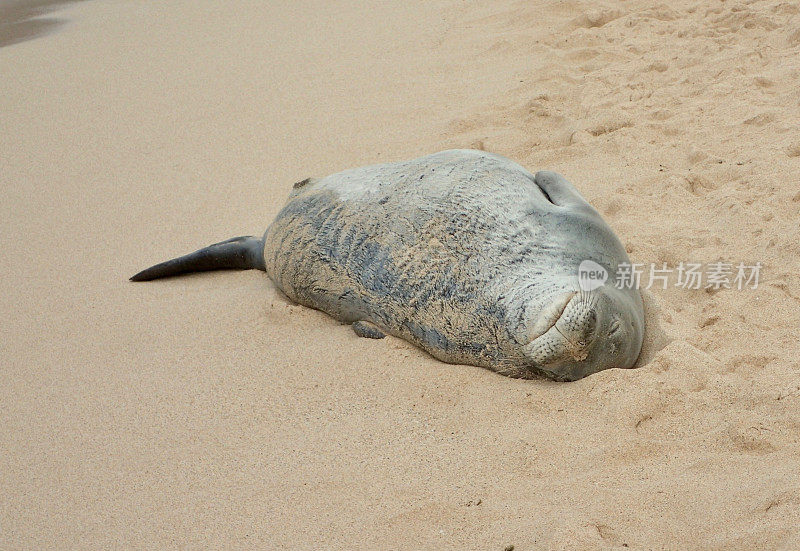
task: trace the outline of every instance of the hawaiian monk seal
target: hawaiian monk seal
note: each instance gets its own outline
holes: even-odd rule
[[[351,324],[359,335],[381,339],[386,332],[416,344],[441,361],[482,366],[512,377],[574,380],[607,368],[631,368],[640,353],[644,328],[643,304],[637,289],[604,284],[586,291],[577,274],[582,261],[616,275],[619,264],[630,262],[622,244],[602,218],[562,176],[552,172],[531,173],[509,159],[481,151],[450,150],[408,161],[355,168],[320,179],[310,178],[296,184],[286,204],[262,238],[238,237],[146,269],[130,278],[136,282],[188,272],[229,268],[263,270],[289,298]]]

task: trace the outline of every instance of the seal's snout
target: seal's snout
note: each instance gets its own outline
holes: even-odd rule
[[[539,368],[554,367],[565,363],[580,362],[586,360],[590,348],[596,336],[598,317],[594,302],[583,293],[570,293],[557,299],[543,312],[532,332],[532,339],[525,349],[526,356]]]
[[[558,298],[542,312],[530,335],[531,339],[524,349],[524,354],[535,369],[556,380],[574,380],[608,368],[630,368],[634,363],[641,347],[642,329],[630,315],[625,315],[632,310],[626,306],[628,298],[613,289],[604,288],[589,292],[572,292]]]
[[[583,295],[576,295],[567,306],[554,327],[565,340],[569,354],[577,361],[582,361],[586,359],[588,347],[595,338],[597,327],[597,312],[590,300],[583,300]]]

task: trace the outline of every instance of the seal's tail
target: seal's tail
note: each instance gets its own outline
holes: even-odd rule
[[[263,240],[250,236],[240,236],[204,248],[189,254],[155,265],[140,272],[131,277],[130,281],[146,281],[193,272],[227,269],[258,269],[264,271],[265,267],[263,256]]]

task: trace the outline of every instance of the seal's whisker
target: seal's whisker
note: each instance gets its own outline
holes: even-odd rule
[[[577,295],[579,303],[584,306],[588,308],[593,308],[596,304],[598,299],[597,297],[597,293],[590,291],[580,290]]]

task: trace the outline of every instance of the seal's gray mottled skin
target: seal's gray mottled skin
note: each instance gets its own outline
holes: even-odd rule
[[[603,369],[632,367],[640,352],[644,326],[642,302],[637,290],[605,285],[588,293],[580,290],[577,275],[580,262],[591,259],[614,275],[619,264],[630,262],[622,245],[607,224],[566,180],[551,171],[533,174],[508,159],[480,151],[451,150],[409,161],[356,168],[323,178],[300,181],[263,238],[263,264],[257,254],[262,242],[253,238],[237,238],[143,271],[132,279],[143,280],[199,269],[257,267],[265,270],[278,287],[291,299],[353,325],[358,334],[379,339],[385,332],[414,343],[442,361],[483,366],[513,377],[543,376],[558,380],[574,380]]]
[[[571,381],[607,367],[631,368],[639,353],[643,334],[643,312],[639,292],[606,286],[589,293],[580,292],[577,277],[580,262],[589,259],[616,273],[619,262],[630,262],[621,243],[595,210],[560,175],[541,171],[535,176],[508,159],[479,151],[453,150],[409,161],[353,169],[320,179],[301,182],[264,236],[264,257],[267,274],[290,298],[347,322],[366,321],[389,333],[414,343],[442,361],[484,366],[511,376],[526,377],[538,374]]]

